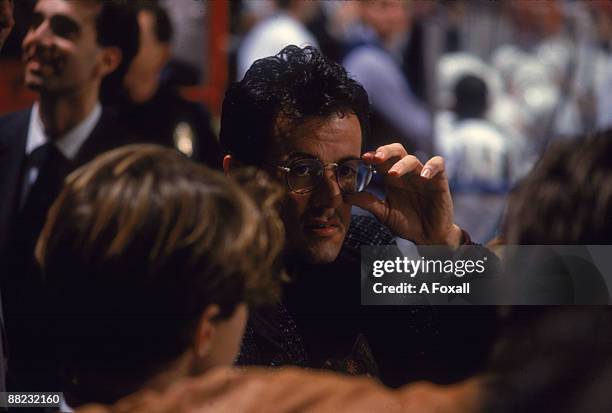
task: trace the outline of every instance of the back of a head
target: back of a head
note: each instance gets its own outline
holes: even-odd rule
[[[487,86],[483,79],[470,73],[461,77],[457,82],[454,89],[455,99],[454,111],[459,119],[476,118],[476,119],[483,118],[487,109],[488,91]]]
[[[597,133],[593,136],[555,144],[550,147],[529,175],[520,185],[510,198],[505,227],[506,241],[511,244],[554,245],[573,245],[610,244],[612,240],[612,145],[612,130]]]
[[[490,362],[485,388],[486,398],[484,413],[533,413],[547,411],[562,413],[595,413],[612,411],[612,399],[609,387],[612,377],[612,311],[606,306],[533,307],[518,307],[510,315],[495,346]]]
[[[285,118],[293,125],[298,125],[307,118],[354,114],[359,118],[363,138],[367,136],[369,125],[369,105],[367,93],[361,85],[349,77],[345,69],[340,65],[327,58],[317,49],[309,47],[288,46],[276,55],[255,61],[241,81],[233,83],[227,90],[222,108],[220,138],[223,149],[242,162],[252,165],[264,164],[267,151],[274,143],[272,139],[277,138],[276,123],[279,117]]]
[[[249,196],[233,180],[185,158],[177,152],[152,145],[134,145],[117,149],[102,155],[69,176],[64,189],[51,209],[36,250],[46,278],[50,311],[47,335],[56,345],[66,381],[75,384],[80,377],[96,375],[107,378],[109,383],[119,378],[136,386],[163,370],[183,353],[193,340],[194,330],[203,310],[214,303],[219,307],[218,320],[229,318],[240,303],[251,304],[272,299],[278,294],[280,267],[278,259],[284,237],[282,224],[276,214],[275,204],[281,194],[260,174],[247,178],[256,196]],[[125,394],[115,394],[108,390],[77,385],[71,391],[85,401],[111,402],[135,389],[124,388]]]

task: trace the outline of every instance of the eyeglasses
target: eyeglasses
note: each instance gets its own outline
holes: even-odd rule
[[[307,158],[293,161],[286,166],[279,166],[277,167],[285,172],[286,183],[291,191],[302,194],[307,193],[315,189],[321,182],[324,178],[324,171],[329,168],[334,168],[336,180],[341,191],[349,194],[363,191],[370,182],[373,176],[376,172],[373,166],[369,165],[358,159],[347,160],[339,163],[332,163],[324,164],[319,160],[315,158]]]

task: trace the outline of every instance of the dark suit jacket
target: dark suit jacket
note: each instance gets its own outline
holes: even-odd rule
[[[33,345],[40,340],[32,340],[32,334],[38,334],[33,320],[31,324],[29,319],[36,320],[38,315],[44,314],[44,309],[37,308],[37,292],[42,291],[42,276],[35,264],[33,254],[35,244],[46,217],[46,212],[59,192],[60,188],[35,208],[39,213],[34,216],[24,216],[24,212],[19,212],[17,206],[23,180],[23,165],[25,161],[25,152],[31,109],[0,117],[0,263],[0,280],[2,287],[2,298],[11,356],[11,369],[24,357],[35,366],[37,353],[44,357],[44,352],[33,351]],[[69,166],[61,178],[71,171],[91,160],[99,154],[130,142],[119,129],[112,115],[104,111],[91,134],[79,150],[74,160]]]

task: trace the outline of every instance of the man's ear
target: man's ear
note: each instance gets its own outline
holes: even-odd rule
[[[232,169],[236,169],[242,167],[243,165],[244,164],[229,154],[224,156],[223,161],[223,167],[225,174],[229,173]]]
[[[220,311],[218,305],[214,304],[208,306],[202,314],[196,330],[193,345],[196,356],[201,359],[207,357],[211,352],[215,334],[216,334],[216,328],[214,320]]]
[[[118,68],[123,58],[122,51],[117,47],[103,47],[102,50],[100,70],[101,76],[103,78],[110,74]]]

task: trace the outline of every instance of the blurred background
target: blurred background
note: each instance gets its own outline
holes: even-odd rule
[[[313,45],[344,66],[368,91],[372,105],[372,133],[365,145],[368,149],[397,140],[423,159],[436,153],[445,157],[456,209],[456,222],[470,232],[476,242],[486,242],[495,237],[504,210],[506,195],[528,172],[552,140],[567,139],[612,127],[612,2],[605,0],[578,1],[574,0],[529,1],[517,0],[374,0],[370,1],[264,0],[158,0],[170,20],[171,30],[170,54],[159,76],[162,84],[178,87],[185,98],[206,105],[216,130],[226,85],[241,78],[254,59],[275,54],[286,44]],[[34,0],[15,1],[16,25],[0,57],[0,114],[27,108],[36,97],[22,86],[21,42],[27,30]]]

